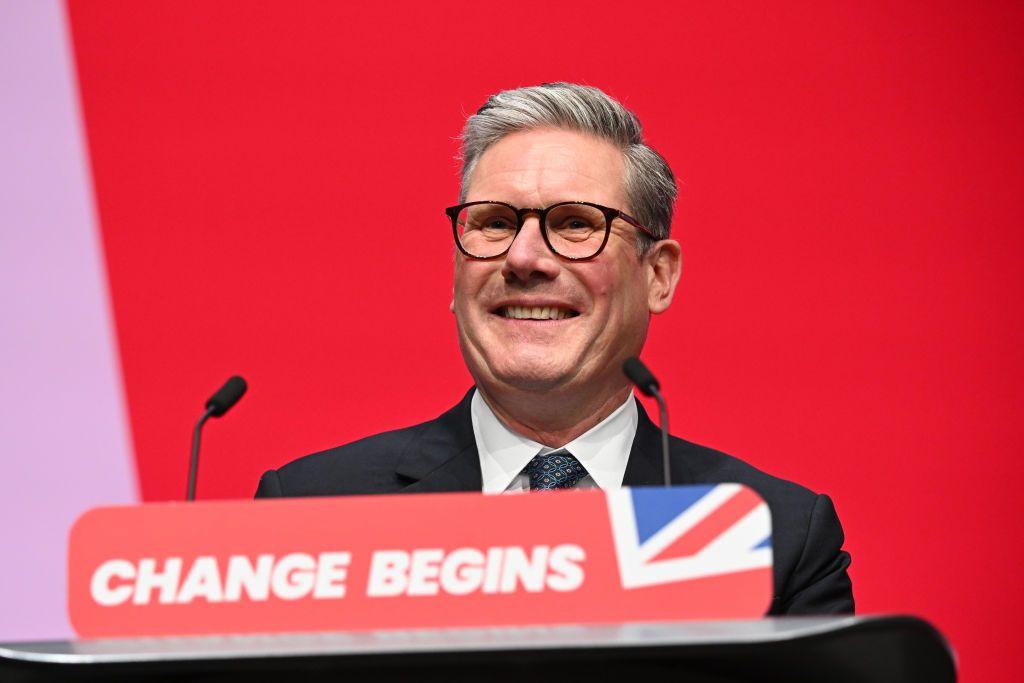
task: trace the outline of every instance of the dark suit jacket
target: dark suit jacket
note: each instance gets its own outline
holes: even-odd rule
[[[769,615],[853,613],[854,607],[851,583],[847,571],[851,557],[842,549],[844,534],[830,498],[766,474],[736,458],[672,436],[670,450],[673,484],[699,484],[733,482],[747,485],[760,494],[771,509],[773,529],[774,592]],[[376,435],[342,446],[307,456],[263,474],[255,497],[286,497],[397,493],[480,491],[482,487],[481,470],[470,415],[471,390],[459,404],[436,419],[411,427]],[[623,479],[624,486],[663,485],[660,432],[639,404],[639,423]]]

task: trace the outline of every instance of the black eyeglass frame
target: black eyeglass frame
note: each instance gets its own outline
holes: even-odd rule
[[[451,219],[454,239],[457,247],[465,256],[478,260],[490,260],[502,257],[508,252],[522,228],[528,214],[537,214],[540,226],[542,237],[549,250],[558,257],[571,261],[586,261],[596,258],[604,249],[609,239],[612,221],[619,218],[643,232],[653,239],[657,239],[653,232],[634,218],[620,210],[585,201],[570,201],[560,202],[544,208],[518,208],[506,202],[494,200],[479,200],[445,208],[445,213]],[[594,254],[584,257],[572,257],[563,255],[554,249],[548,236],[546,220],[548,213],[552,210],[565,205],[582,205],[591,207],[601,211],[606,221],[602,243]],[[493,256],[483,257],[469,253],[462,244],[458,232],[458,216],[465,208],[485,204],[495,204],[505,206],[516,214],[516,230],[505,250]]]

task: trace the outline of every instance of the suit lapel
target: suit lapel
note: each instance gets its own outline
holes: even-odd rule
[[[435,492],[482,491],[482,478],[478,453],[472,426],[470,407],[473,390],[472,388],[459,404],[435,420],[426,424],[422,436],[412,441],[400,459],[396,469],[397,474],[410,482],[401,492],[417,493]]]

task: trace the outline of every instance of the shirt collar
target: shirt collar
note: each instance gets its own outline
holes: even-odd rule
[[[536,454],[555,450],[512,431],[497,417],[478,391],[474,391],[471,403],[471,419],[480,461],[484,493],[499,493],[504,491]],[[600,489],[616,489],[621,487],[630,450],[637,430],[638,413],[635,401],[631,393],[624,403],[598,424],[564,446],[580,462]]]

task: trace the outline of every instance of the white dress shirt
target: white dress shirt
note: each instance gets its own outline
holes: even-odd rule
[[[484,493],[496,493],[530,491],[529,478],[523,470],[535,455],[549,453],[561,449],[548,447],[512,431],[497,417],[477,390],[471,400],[471,419],[480,461]],[[600,423],[562,447],[574,456],[589,473],[577,483],[576,488],[616,489],[621,487],[627,462],[638,424],[638,411],[631,392],[626,401]]]

